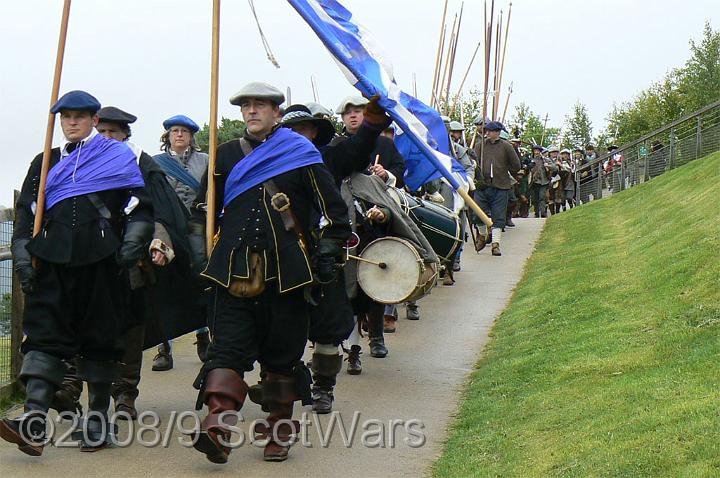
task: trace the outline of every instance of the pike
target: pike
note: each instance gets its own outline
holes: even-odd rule
[[[215,232],[216,202],[215,177],[215,172],[217,148],[218,98],[219,43],[220,15],[220,0],[213,0],[212,23],[211,54],[211,83],[210,102],[208,168],[208,176],[206,230],[207,254],[211,254]]]
[[[500,103],[499,98],[500,91],[502,87],[502,83],[504,71],[505,60],[508,38],[510,21],[512,9],[512,2],[510,2],[506,26],[505,31],[505,37],[503,42],[502,59],[500,67],[500,72],[498,84],[498,108]],[[502,117],[504,122],[505,111]],[[512,89],[510,87],[510,92]],[[507,109],[507,105],[505,109]]]
[[[41,230],[45,208],[46,196],[46,186],[52,147],[52,143],[55,121],[55,113],[48,113],[45,140],[39,182],[35,217],[33,227],[33,237],[37,235]],[[71,0],[65,0],[63,7],[53,81],[50,102],[50,108],[57,102],[59,94],[59,90],[62,73],[63,64],[69,19]]]
[[[448,2],[448,0],[445,0],[445,3],[441,23],[440,34],[438,42],[438,48],[436,56],[436,62],[433,76],[433,80],[430,103],[432,107],[432,105],[434,100],[432,94],[436,91],[437,85],[437,81],[439,74],[441,58],[441,54],[443,46],[444,39],[446,26],[445,24]]]

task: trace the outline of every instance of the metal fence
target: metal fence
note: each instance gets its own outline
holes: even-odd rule
[[[576,184],[578,184],[578,201],[585,203],[648,181],[667,171],[720,150],[720,100],[679,119],[662,128],[652,132],[635,141],[622,146],[618,149],[576,169]]]
[[[10,220],[11,213],[6,210],[0,210],[0,386],[7,384],[14,380],[12,369],[13,359],[12,326],[13,322],[12,311],[12,286],[13,274],[9,248],[14,223]]]

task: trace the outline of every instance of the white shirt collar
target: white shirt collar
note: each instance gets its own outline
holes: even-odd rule
[[[78,146],[83,146],[98,134],[98,132],[94,127],[89,135],[85,138],[79,142]],[[67,152],[67,147],[73,143],[66,138],[61,148],[61,157],[69,156],[67,155],[71,154]]]

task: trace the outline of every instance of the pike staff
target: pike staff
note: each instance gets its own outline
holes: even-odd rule
[[[33,227],[33,237],[39,233],[41,228],[45,209],[47,173],[48,173],[52,147],[52,143],[55,121],[55,113],[49,113],[48,117],[42,162],[41,167],[38,191],[36,210]],[[59,91],[63,64],[70,10],[71,0],[65,0],[64,2],[57,51],[53,82],[50,103],[50,108],[58,101]]]
[[[215,230],[216,207],[215,172],[217,145],[218,90],[219,49],[220,11],[220,0],[213,0],[211,58],[211,89],[209,126],[208,177],[206,231],[207,252],[209,256],[212,250]]]

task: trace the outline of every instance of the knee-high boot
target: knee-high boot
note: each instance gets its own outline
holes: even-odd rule
[[[294,401],[298,399],[295,389],[295,378],[275,373],[268,373],[264,386],[264,396],[269,409],[269,414],[266,420],[268,425],[258,424],[254,431],[256,438],[268,440],[264,450],[264,461],[283,461],[287,459],[290,446],[295,442],[299,431],[299,422],[292,420],[293,406]]]
[[[80,440],[81,452],[93,452],[104,448],[111,443],[111,435],[115,434],[116,430],[111,430],[108,414],[110,403],[112,385],[119,377],[119,363],[114,361],[101,361],[82,358],[77,360],[77,372],[79,377],[88,383],[88,412],[81,429],[73,433],[73,438]]]
[[[338,352],[338,346],[320,344],[316,344],[312,359],[312,370],[313,386],[312,390],[313,404],[313,411],[320,414],[326,414],[332,412],[332,405],[334,398],[333,390],[336,383],[336,378],[342,367],[342,357]]]
[[[224,412],[238,412],[242,407],[248,392],[248,386],[241,375],[237,371],[227,368],[217,368],[209,371],[206,376],[203,394],[203,401],[208,407],[208,414],[201,423],[201,428],[194,441],[194,448],[205,454],[208,460],[214,463],[226,463],[231,450],[228,444],[231,437],[230,426],[234,426],[237,422],[237,414]]]
[[[19,450],[31,456],[40,456],[47,441],[46,434],[46,417],[56,390],[62,381],[66,370],[66,365],[61,359],[46,353],[38,351],[30,351],[24,357],[19,379],[25,383],[26,397],[24,408],[25,412],[22,416],[16,419],[3,418],[0,422],[0,437],[7,441],[18,445]]]

